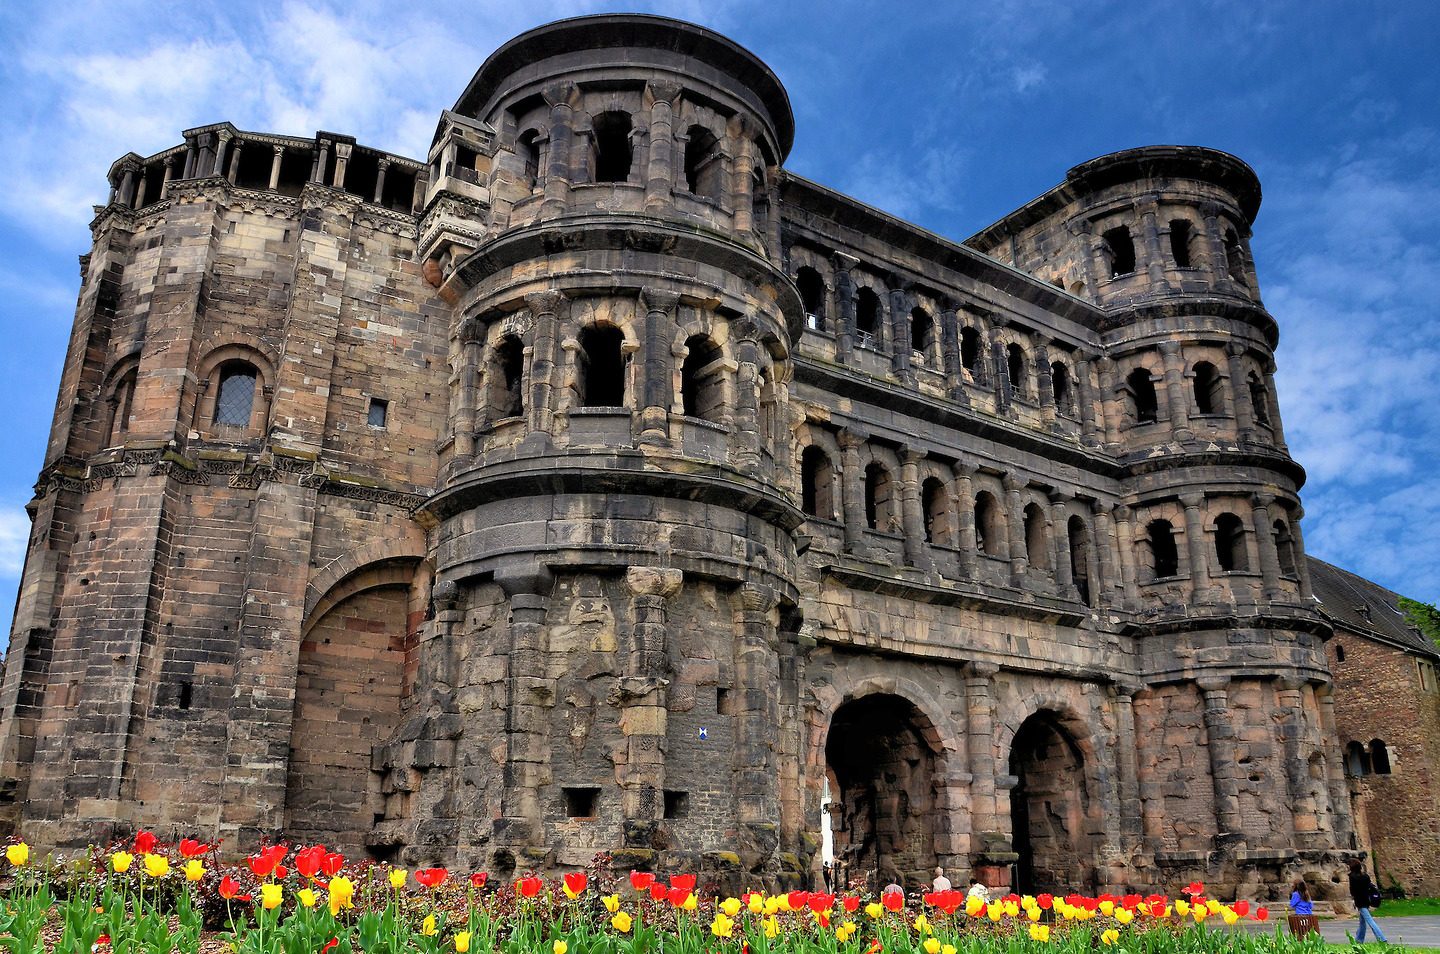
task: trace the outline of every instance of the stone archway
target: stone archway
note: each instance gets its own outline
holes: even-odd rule
[[[928,881],[936,862],[935,848],[938,812],[935,785],[937,753],[925,730],[930,722],[910,700],[892,694],[872,694],[843,703],[833,714],[826,740],[826,772],[831,781],[832,806],[830,819],[838,881],[867,878],[874,890],[894,880],[911,887]]]
[[[1016,781],[1010,794],[1012,843],[1018,857],[1013,890],[1032,892],[1081,890],[1093,880],[1092,834],[1088,831],[1090,798],[1086,783],[1084,753],[1073,734],[1065,726],[1060,715],[1052,710],[1040,710],[1026,719],[1016,731],[1010,748],[1009,771]]]

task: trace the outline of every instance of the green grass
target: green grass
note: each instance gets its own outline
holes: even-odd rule
[[[1423,915],[1440,915],[1440,898],[1412,898],[1400,900],[1385,900],[1379,908],[1372,912],[1378,917],[1393,917]]]

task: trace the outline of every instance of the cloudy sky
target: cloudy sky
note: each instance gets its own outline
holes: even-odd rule
[[[1440,21],[1427,4],[1408,2],[1019,2],[833,3],[751,0],[615,5],[581,2],[449,3],[292,0],[38,2],[0,3],[0,141],[5,144],[0,194],[0,399],[9,412],[0,436],[0,592],[15,592],[28,528],[24,507],[43,456],[93,205],[106,199],[106,167],[127,150],[147,155],[180,142],[181,129],[225,119],[244,129],[308,135],[321,128],[352,133],[364,143],[420,157],[441,109],[450,105],[488,52],[523,29],[560,17],[626,8],[703,22],[748,46],[774,67],[792,96],[798,130],[788,168],[959,240],[1061,181],[1067,167],[1108,151],[1154,143],[1201,144],[1236,153],[1256,168],[1266,191],[1253,242],[1265,300],[1283,329],[1277,380],[1292,454],[1307,468],[1305,536],[1310,552],[1424,601],[1440,601],[1440,326],[1434,286],[1440,275]]]

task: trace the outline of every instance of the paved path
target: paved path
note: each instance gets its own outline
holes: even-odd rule
[[[1440,948],[1440,916],[1420,916],[1384,917],[1383,910],[1374,918],[1389,942],[1412,947],[1427,947]],[[1347,931],[1353,936],[1358,927],[1358,919],[1352,916],[1344,918],[1323,919],[1319,922],[1321,934],[1328,942],[1345,944]],[[1258,923],[1251,921],[1245,923],[1248,928],[1266,933],[1274,929],[1273,923]],[[1367,931],[1366,946],[1373,940],[1372,936]],[[1282,931],[1285,923],[1282,913],[1279,917]]]

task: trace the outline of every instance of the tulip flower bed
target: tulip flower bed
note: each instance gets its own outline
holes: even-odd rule
[[[927,894],[917,901],[893,894],[877,900],[851,894],[747,892],[737,897],[714,896],[693,875],[611,874],[603,854],[590,871],[569,873],[553,883],[531,875],[497,886],[483,873],[457,875],[440,868],[415,870],[352,862],[317,845],[294,851],[283,845],[269,847],[235,865],[221,865],[213,847],[186,839],[171,847],[143,831],[131,845],[93,850],[73,862],[32,863],[28,846],[13,843],[6,852],[14,882],[0,896],[0,942],[10,954],[164,954],[232,951],[236,954],[490,954],[1008,954],[1110,950],[1148,954],[1319,952],[1325,947],[1317,936],[1300,942],[1277,931],[1225,930],[1243,920],[1267,920],[1266,908],[1205,898],[1202,885],[1192,884],[1179,896],[1010,896],[987,902],[954,890]]]

